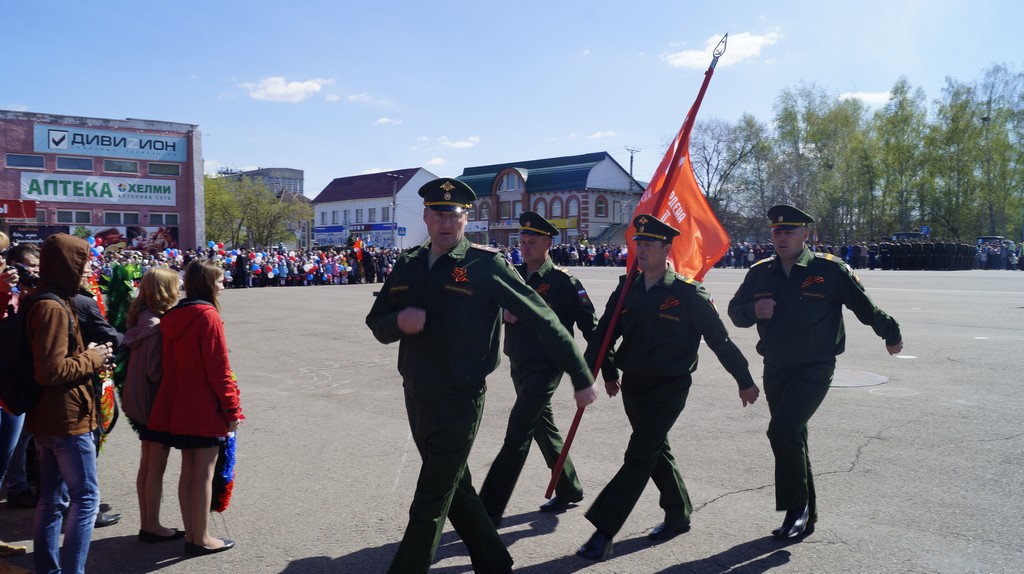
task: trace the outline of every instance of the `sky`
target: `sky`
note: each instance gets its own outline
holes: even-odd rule
[[[903,76],[931,100],[939,98],[948,78],[974,83],[995,63],[1024,70],[1024,4],[1015,0],[717,1],[435,1],[97,0],[0,0],[4,30],[0,43],[0,109],[114,119],[135,118],[196,124],[202,134],[204,170],[286,167],[305,170],[305,194],[313,199],[333,178],[419,166],[439,176],[458,177],[468,167],[606,151],[628,171],[633,149],[633,175],[643,182],[650,178],[698,92],[715,44],[728,32],[728,48],[719,62],[697,119],[735,122],[745,113],[770,123],[779,94],[810,84],[838,97],[858,97],[874,108],[883,104],[891,87]]]

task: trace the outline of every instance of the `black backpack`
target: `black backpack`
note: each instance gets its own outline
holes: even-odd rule
[[[72,353],[74,348],[73,319],[70,311],[57,295],[50,293],[43,293],[23,301],[17,312],[4,318],[0,323],[0,408],[15,416],[21,415],[32,409],[39,397],[41,388],[34,378],[34,367],[32,357],[31,341],[27,335],[27,319],[31,306],[38,300],[49,299],[58,301],[68,314],[68,354]]]

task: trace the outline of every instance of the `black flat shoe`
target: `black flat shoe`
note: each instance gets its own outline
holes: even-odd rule
[[[119,522],[123,514],[118,513],[110,514],[101,513],[97,515],[95,522],[95,528],[101,528],[113,525]]]
[[[590,560],[599,561],[605,560],[612,555],[613,547],[612,537],[606,535],[600,531],[596,531],[588,541],[577,551],[576,555]]]
[[[671,521],[667,519],[662,523],[655,527],[648,535],[648,539],[654,541],[665,541],[690,530],[690,521],[688,518],[681,521]]]
[[[176,540],[179,540],[185,537],[185,532],[174,529],[172,534],[164,536],[140,529],[139,531],[138,538],[140,542],[149,543],[157,543]]]
[[[217,548],[208,548],[204,546],[188,542],[185,543],[185,554],[192,556],[202,556],[222,552],[229,550],[235,546],[235,541],[227,539],[222,539],[224,542],[224,546]]]
[[[572,495],[557,495],[544,504],[539,507],[540,512],[556,512],[565,510],[572,504],[578,503],[583,500],[583,493],[580,492]]]
[[[783,540],[793,539],[813,532],[813,525],[809,524],[809,508],[805,506],[804,508],[796,510],[788,510],[782,525],[771,532],[775,538]]]

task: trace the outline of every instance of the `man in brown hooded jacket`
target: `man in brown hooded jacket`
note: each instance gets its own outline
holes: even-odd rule
[[[27,319],[27,335],[31,345],[35,379],[42,389],[38,402],[27,414],[26,428],[34,435],[40,467],[40,487],[34,527],[34,564],[37,572],[83,573],[99,503],[99,491],[96,468],[96,448],[92,432],[100,423],[89,379],[111,355],[111,345],[84,345],[80,327],[70,307],[89,259],[89,246],[85,240],[64,233],[48,237],[41,248],[39,281]],[[61,483],[66,484],[70,501],[63,548],[58,552],[62,526],[61,505]],[[43,293],[55,294],[61,301],[38,297]]]

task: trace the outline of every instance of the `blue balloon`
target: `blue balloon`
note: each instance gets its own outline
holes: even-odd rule
[[[311,280],[313,279],[313,275],[312,274],[308,274],[307,276],[307,280]]]
[[[215,242],[211,240],[212,241],[208,241],[208,247],[213,248],[216,244]]]
[[[252,266],[252,270],[255,271],[259,269],[260,269],[260,265],[254,263]]]
[[[91,236],[89,237],[88,237],[87,241],[90,246],[95,246],[96,242],[95,238]]]

